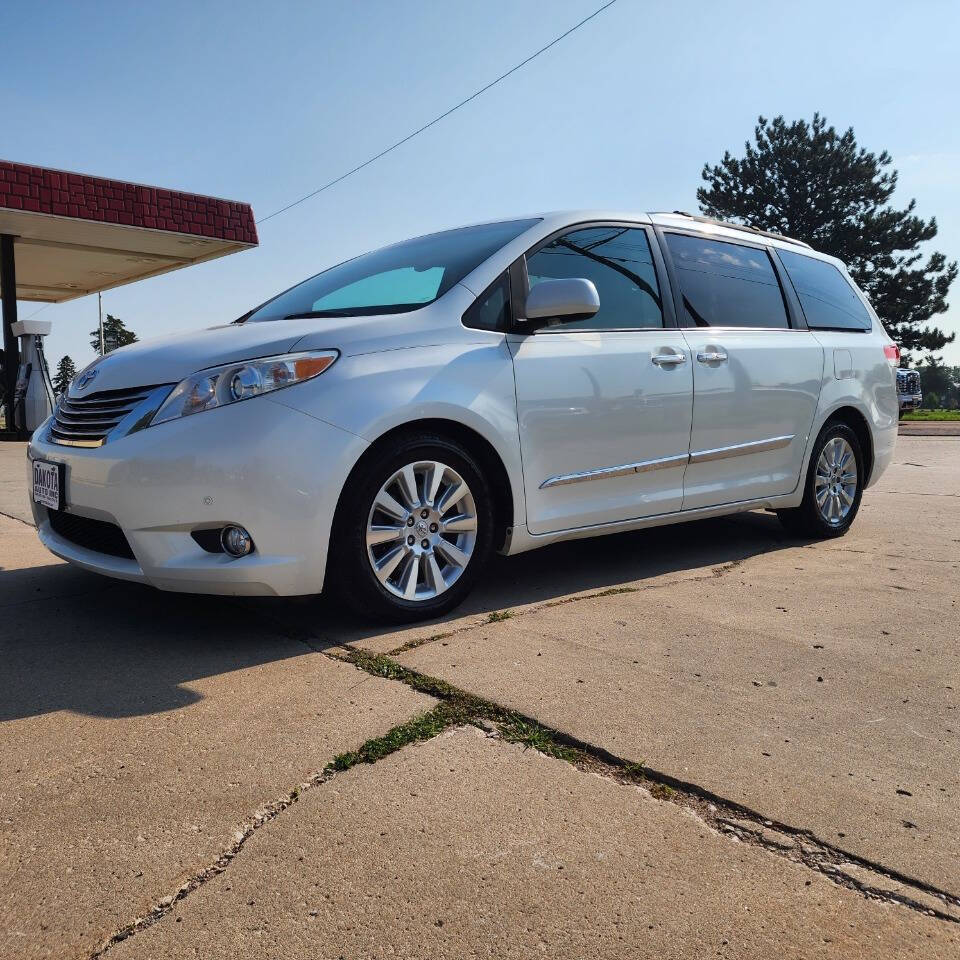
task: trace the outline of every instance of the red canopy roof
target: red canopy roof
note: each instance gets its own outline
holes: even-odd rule
[[[15,236],[17,299],[57,303],[258,245],[257,232],[250,204],[5,161],[0,161],[0,233]]]

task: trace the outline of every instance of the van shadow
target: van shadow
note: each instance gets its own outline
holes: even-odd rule
[[[439,624],[476,622],[477,617],[510,607],[558,599],[572,593],[641,584],[647,578],[740,560],[791,545],[772,516],[757,513],[554,545],[512,558],[496,557],[471,598],[444,620],[400,628],[365,623],[326,598],[233,599],[164,593],[139,585],[109,580],[59,563],[0,571],[0,722],[63,710],[104,718],[141,716],[175,710],[198,701],[202,695],[188,688],[191,681],[316,652],[340,644],[359,641],[388,651],[414,636],[440,632]]]
[[[296,635],[311,637],[312,643],[369,645],[379,651],[389,651],[416,637],[424,637],[472,623],[507,608],[554,601],[575,593],[642,586],[644,581],[703,568],[709,573],[710,568],[796,545],[798,541],[789,538],[774,515],[760,511],[560,543],[512,557],[495,557],[471,596],[445,618],[399,627],[367,622],[329,598],[264,599],[244,602],[284,623]]]
[[[146,586],[111,580],[55,562],[45,566],[0,572],[0,722],[64,710],[98,717],[115,718],[147,715],[180,709],[202,698],[188,686],[192,681],[312,653],[311,648],[269,627],[229,599],[162,593]]]

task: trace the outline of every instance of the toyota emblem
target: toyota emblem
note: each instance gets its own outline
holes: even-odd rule
[[[98,373],[98,368],[94,367],[82,373],[75,383],[78,390],[84,389],[88,384],[94,380]]]

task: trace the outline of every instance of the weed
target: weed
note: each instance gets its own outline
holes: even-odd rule
[[[328,765],[327,772],[341,772],[361,763],[373,763],[409,744],[433,738],[449,726],[462,721],[457,712],[446,703],[440,703],[433,709],[393,728],[382,736],[368,740],[356,750],[336,755]]]

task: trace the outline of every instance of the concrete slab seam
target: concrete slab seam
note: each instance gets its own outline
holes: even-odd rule
[[[960,924],[960,896],[944,890],[823,841],[810,830],[774,820],[746,806],[642,764],[631,763],[609,751],[542,724],[535,719],[466,692],[444,681],[412,670],[386,656],[353,649],[343,655],[327,652],[328,657],[349,662],[372,675],[402,682],[417,691],[455,705],[458,720],[480,726],[510,742],[521,743],[547,755],[570,762],[578,768],[646,789],[654,798],[687,807],[709,827],[742,842],[748,842],[822,874],[869,899],[876,899],[906,907],[948,922]],[[871,883],[854,876],[854,871],[867,872]],[[910,892],[889,888],[891,883]]]

